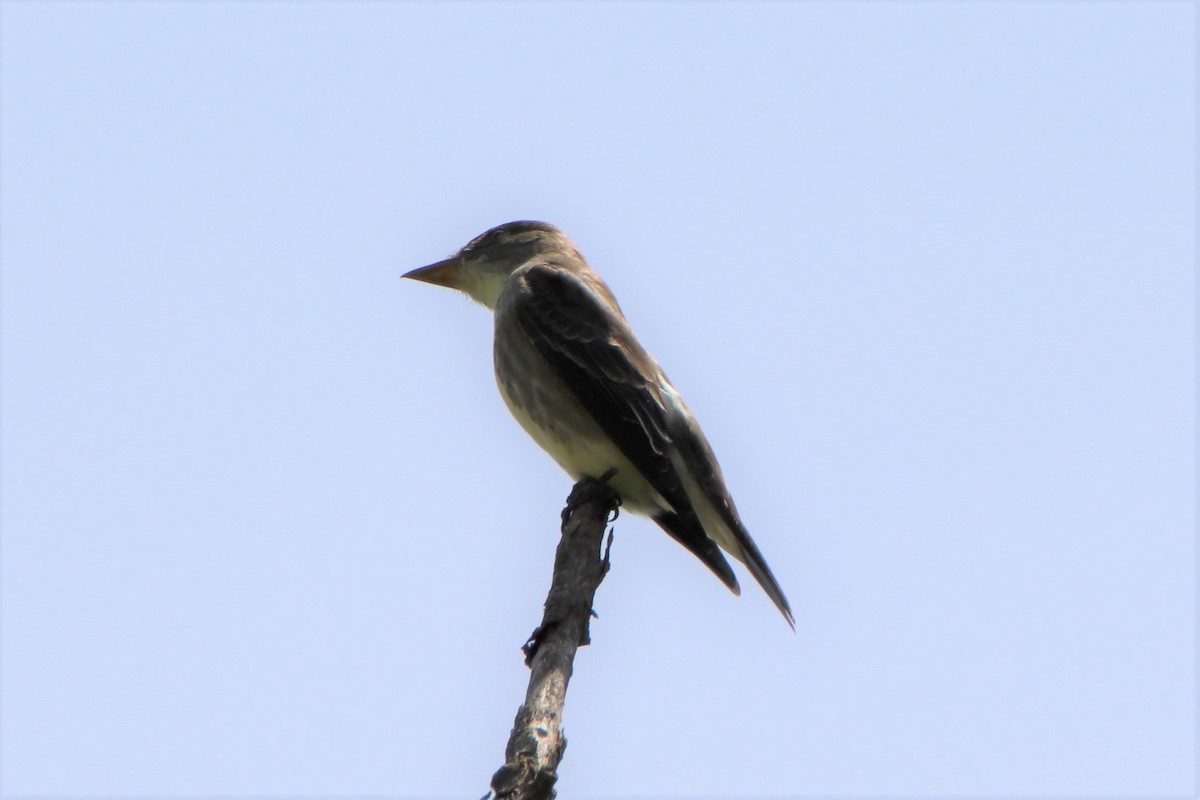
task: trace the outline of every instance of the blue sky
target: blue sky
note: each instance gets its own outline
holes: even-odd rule
[[[510,419],[493,386],[488,313],[447,291],[398,279],[501,221],[542,218],[565,229],[616,293],[633,325],[705,426],[745,519],[797,611],[794,635],[745,574],[739,599],[647,521],[621,516],[590,646],[580,653],[567,704],[562,796],[1189,795],[1196,791],[1195,492],[1196,29],[1193,3],[4,3],[0,11],[0,248],[1,266],[0,791],[2,795],[298,795],[480,796],[497,766],[527,678],[518,648],[540,617],[568,481]]]

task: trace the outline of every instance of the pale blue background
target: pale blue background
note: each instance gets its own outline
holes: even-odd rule
[[[563,226],[615,290],[634,326],[692,405],[720,456],[740,508],[797,610],[795,636],[748,578],[740,600],[648,522],[622,516],[593,634],[568,697],[562,796],[1193,794],[1195,780],[1195,7],[1189,3],[530,4],[4,3],[2,10],[3,449],[0,793],[14,795],[482,795],[528,678],[517,649],[539,618],[568,479],[521,434],[494,391],[487,312],[444,290],[397,279],[504,220],[539,217]]]

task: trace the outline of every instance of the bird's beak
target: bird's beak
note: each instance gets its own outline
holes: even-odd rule
[[[457,288],[461,269],[461,260],[456,256],[433,264],[410,271],[400,277],[409,278],[432,284],[453,288]]]

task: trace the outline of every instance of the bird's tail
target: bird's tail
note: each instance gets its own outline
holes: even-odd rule
[[[795,632],[795,623],[794,616],[788,601],[779,584],[753,540],[743,528],[744,538],[738,543],[743,553],[731,553],[744,564],[784,617],[791,628]]]

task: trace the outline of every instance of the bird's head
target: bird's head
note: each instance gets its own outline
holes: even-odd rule
[[[497,226],[476,237],[450,258],[409,272],[401,276],[459,290],[490,309],[494,309],[504,284],[509,276],[536,257],[554,254],[581,259],[575,247],[559,229],[547,223],[535,221],[516,221]]]

